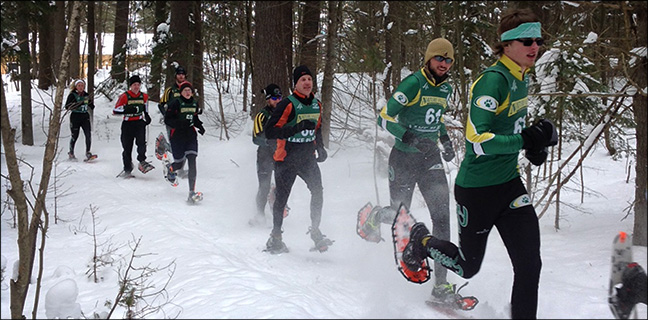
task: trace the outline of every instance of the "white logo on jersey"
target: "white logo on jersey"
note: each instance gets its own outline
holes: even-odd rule
[[[515,81],[514,81],[511,87],[511,91],[513,91],[513,92],[517,90],[517,86]]]
[[[497,107],[498,107],[498,103],[496,99],[490,96],[479,96],[474,102],[476,106],[485,110],[493,112],[496,111]]]
[[[408,99],[405,94],[399,91],[399,92],[394,93],[393,98],[402,105],[406,105],[409,102]]]

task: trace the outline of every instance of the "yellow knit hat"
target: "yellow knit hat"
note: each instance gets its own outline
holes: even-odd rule
[[[428,61],[435,56],[442,56],[446,58],[450,58],[454,60],[454,50],[452,44],[447,40],[443,38],[436,38],[429,43],[426,50],[425,54],[424,65],[427,65]]]

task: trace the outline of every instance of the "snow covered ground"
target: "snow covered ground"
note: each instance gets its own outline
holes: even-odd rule
[[[148,279],[154,287],[144,293],[156,292],[171,278],[166,288],[168,299],[148,300],[150,306],[163,304],[159,313],[148,314],[150,318],[172,317],[197,319],[228,318],[447,318],[424,304],[430,293],[433,281],[420,285],[407,282],[396,269],[387,225],[382,226],[384,242],[377,244],[364,241],[355,234],[356,212],[368,201],[377,203],[374,181],[372,146],[349,141],[330,144],[328,161],[320,164],[324,189],[324,206],[321,231],[336,242],[326,253],[309,252],[312,242],[308,234],[310,194],[302,180],[297,179],[288,203],[291,210],[284,223],[284,240],[291,252],[275,256],[262,252],[271,229],[271,210],[266,208],[267,226],[251,227],[247,223],[254,213],[257,182],[255,167],[256,148],[251,139],[252,123],[248,116],[242,115],[244,129],[228,140],[210,122],[206,124],[207,133],[199,138],[197,190],[204,192],[204,200],[196,205],[187,205],[188,185],[184,178],[175,189],[163,180],[161,163],[154,157],[154,138],[165,129],[157,120],[159,116],[155,102],[149,106],[154,121],[148,128],[148,158],[157,168],[145,175],[135,170],[135,178],[127,180],[115,177],[121,170],[120,117],[110,115],[114,103],[101,96],[96,102],[92,151],[100,156],[94,163],[70,162],[62,151],[57,160],[57,223],[50,217],[38,318],[46,318],[46,294],[54,286],[70,278],[78,285],[78,302],[85,317],[107,312],[106,301],[114,301],[118,290],[118,269],[124,270],[132,252],[127,244],[141,240],[133,266],[163,268]],[[634,198],[634,167],[628,168],[626,161],[612,161],[600,143],[584,164],[584,179],[587,193],[582,204],[575,180],[562,194],[560,230],[555,230],[553,207],[540,219],[543,267],[540,282],[538,318],[613,319],[607,304],[607,291],[612,240],[618,231],[632,232],[632,215],[625,219],[624,210]],[[483,267],[461,293],[478,297],[481,304],[467,314],[475,318],[507,318],[512,279],[510,260],[496,230],[491,233]],[[9,280],[17,257],[17,230],[12,227],[12,213],[3,207],[1,229],[2,257],[6,267],[1,287],[1,318],[10,318]],[[35,176],[39,178],[44,145],[43,106],[34,104],[35,146],[16,144],[18,156],[34,166]],[[100,281],[96,284],[86,276],[93,254],[92,221],[89,208],[94,207],[100,248],[115,247],[113,265],[100,269]],[[20,94],[12,89],[6,95],[12,125],[20,130]],[[417,189],[411,210],[417,220],[431,223],[427,209]],[[386,174],[376,175],[380,205],[388,204],[388,185]],[[58,150],[66,150],[70,135],[67,115],[62,126]],[[634,258],[646,268],[646,247],[634,246]],[[30,287],[24,314],[31,317],[36,283]],[[48,211],[54,215],[54,192],[50,190]],[[456,163],[450,163],[448,173],[453,181],[457,171]],[[76,146],[77,156],[82,155],[84,142],[81,137]],[[119,307],[111,318],[122,318],[126,309]],[[449,273],[449,281],[462,284],[466,281]],[[639,305],[639,318],[646,318],[646,305]],[[456,220],[452,218],[452,240],[456,240]],[[3,180],[1,194],[4,205],[7,185]],[[30,173],[25,165],[20,168],[25,180]],[[3,150],[2,174],[7,175]],[[73,292],[68,281],[63,293]],[[451,193],[451,209],[455,203]]]

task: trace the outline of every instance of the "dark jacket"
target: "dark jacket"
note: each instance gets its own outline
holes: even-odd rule
[[[196,137],[196,132],[195,128],[202,130],[204,130],[203,124],[198,115],[199,108],[198,103],[193,96],[188,99],[181,97],[174,99],[168,104],[164,119],[165,124],[171,127],[171,138],[175,135],[180,135],[188,137],[191,136]]]
[[[291,99],[285,98],[277,105],[272,115],[264,128],[267,139],[277,139],[277,144],[274,156],[274,161],[282,161],[290,155],[297,157],[315,157],[316,146],[323,146],[323,142],[321,132],[321,102],[316,99],[312,93],[307,97],[295,91],[290,97],[297,99],[301,104],[309,106],[315,101],[319,109],[319,113],[317,117],[317,123],[315,129],[315,140],[307,142],[292,142],[286,140],[299,134],[294,128],[300,118],[304,115],[301,109],[295,108]]]

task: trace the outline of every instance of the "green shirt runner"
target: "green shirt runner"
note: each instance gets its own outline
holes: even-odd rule
[[[399,91],[395,92],[389,100],[386,107],[382,110],[377,120],[379,125],[397,137],[401,137],[408,129],[415,133],[419,138],[428,138],[434,141],[438,140],[440,136],[447,135],[447,131],[443,119],[443,115],[448,104],[447,100],[452,91],[451,85],[444,80],[437,85],[434,79],[427,76],[423,68],[418,71],[406,77],[398,87]],[[419,152],[417,148],[404,143],[400,139],[396,139],[394,148],[406,152]]]
[[[520,134],[524,128],[528,102],[527,73],[522,73],[521,68],[506,55],[502,56],[496,63],[482,72],[471,88],[470,109],[466,127],[466,150],[465,157],[460,166],[455,183],[463,188],[481,187],[501,184],[520,176],[518,164],[519,151],[522,147],[523,141]]]

